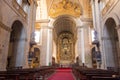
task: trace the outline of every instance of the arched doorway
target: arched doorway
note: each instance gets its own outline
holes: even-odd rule
[[[72,64],[73,62],[74,64],[75,58],[75,49],[76,35],[77,34],[76,31],[76,24],[73,18],[72,18],[68,16],[61,16],[57,18],[54,23],[54,40],[57,48],[56,52],[56,56],[58,64],[65,66],[68,66]]]
[[[118,36],[116,28],[115,30],[116,24],[113,18],[110,18],[106,20],[108,21],[105,22],[104,31],[103,37],[104,45],[104,50],[106,62],[106,66],[108,69],[112,69],[117,70],[118,68],[118,62],[119,64],[118,59],[118,51],[119,45],[118,41],[119,43]]]
[[[12,27],[12,31],[10,35],[9,49],[8,54],[7,68],[21,67],[20,66],[22,67],[23,66],[24,58],[24,51],[25,47],[24,49],[25,45],[26,38],[25,29],[24,31],[23,25],[20,21],[16,20],[13,24]]]

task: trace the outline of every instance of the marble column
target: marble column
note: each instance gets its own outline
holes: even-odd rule
[[[53,43],[52,42],[53,39],[52,34],[52,29],[49,28],[48,30],[47,39],[47,50],[46,61],[46,65],[51,65],[52,61],[52,55],[53,51],[51,50],[53,50],[52,47]]]
[[[44,26],[42,26],[42,41],[41,48],[40,61],[40,65],[43,66],[47,66],[51,64],[52,60],[52,56],[53,50],[52,48],[53,44],[53,40],[52,42],[53,38],[52,33],[52,29],[48,27]]]
[[[46,62],[47,48],[47,41],[48,31],[47,27],[43,26],[41,27],[42,31],[42,37],[41,35],[42,39],[42,42],[40,50],[41,48],[40,52],[41,50],[40,57],[40,65],[42,66],[46,66],[47,63]]]
[[[85,53],[84,40],[84,30],[85,29],[81,28],[81,52],[82,64],[85,64]]]
[[[96,28],[97,30],[98,24],[97,22],[99,21],[99,14],[100,16],[99,9],[98,0],[91,0],[92,12],[93,18],[94,28]]]
[[[83,28],[79,27],[78,26],[77,33],[77,51],[79,58],[79,64],[82,66],[83,63],[85,63],[85,59],[84,46],[84,35]]]
[[[81,40],[81,31],[79,26],[77,29],[77,40],[76,45],[77,43],[77,47],[76,51],[77,49],[77,54],[79,58],[79,64],[82,65],[82,62],[81,55],[82,57],[81,52],[81,42],[80,44]]]
[[[85,65],[88,67],[92,67],[92,62],[91,49],[91,44],[89,43],[91,43],[90,39],[91,39],[89,35],[91,34],[90,31],[91,33],[90,26],[91,25],[85,24],[83,28],[83,32],[84,36],[83,34],[84,46],[84,53],[85,61]],[[83,42],[83,41],[82,40],[82,42]]]

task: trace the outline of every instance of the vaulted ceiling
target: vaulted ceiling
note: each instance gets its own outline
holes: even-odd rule
[[[71,32],[73,35],[76,31],[76,26],[75,21],[71,18],[67,16],[62,16],[57,19],[56,20],[53,25],[54,25],[54,29],[58,36],[61,34],[59,33],[66,32]]]
[[[56,28],[54,29],[58,36],[61,32],[66,31],[68,31],[75,34],[76,30],[76,23],[70,18],[67,16],[71,16],[75,18],[80,18],[81,16],[85,18],[91,18],[92,16],[91,12],[92,13],[91,9],[90,0],[47,0],[46,3],[47,1],[48,15],[52,18],[56,20],[57,21],[55,21],[53,26]],[[61,16],[63,17],[60,17]]]
[[[74,34],[76,34],[76,22],[74,20],[75,17],[76,19],[81,17],[84,18],[92,18],[92,14],[90,13],[92,13],[91,8],[90,0],[46,0],[47,6],[47,12],[49,17],[55,20],[54,24],[53,22],[54,29],[54,33],[58,35],[62,32],[66,31],[70,32]]]
[[[66,6],[70,8],[73,8],[75,5],[77,9],[79,11],[76,11],[76,10],[75,8],[75,10],[76,14],[74,12],[73,15],[74,14],[77,15],[79,15],[77,16],[74,17],[79,17],[80,14],[82,16],[86,18],[91,18],[92,17],[92,13],[91,8],[90,0],[47,0],[46,3],[47,1],[47,6],[48,14],[51,14],[51,11],[54,13],[53,11],[56,10],[57,12],[55,13],[58,14],[59,14],[61,10],[62,13],[65,13],[65,11],[62,9],[60,8]],[[66,9],[71,11],[67,11],[66,12],[67,12],[72,14],[72,13],[70,12],[73,12],[73,10],[72,9],[68,9]],[[79,6],[79,7],[78,9],[77,7]],[[64,4],[65,2],[65,6]],[[52,14],[54,15],[56,15],[54,14]],[[71,4],[71,7],[70,6]]]

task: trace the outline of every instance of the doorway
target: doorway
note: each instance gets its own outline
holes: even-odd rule
[[[54,40],[56,47],[56,59],[58,64],[64,66],[69,66],[74,63],[75,59],[75,46],[77,33],[76,28],[76,24],[73,18],[69,16],[60,16],[55,20],[54,25],[54,31],[53,36],[54,34]]]

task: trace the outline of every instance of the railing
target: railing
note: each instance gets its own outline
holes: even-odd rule
[[[27,18],[27,14],[19,4],[18,4],[16,0],[12,0],[13,7],[26,19]]]

